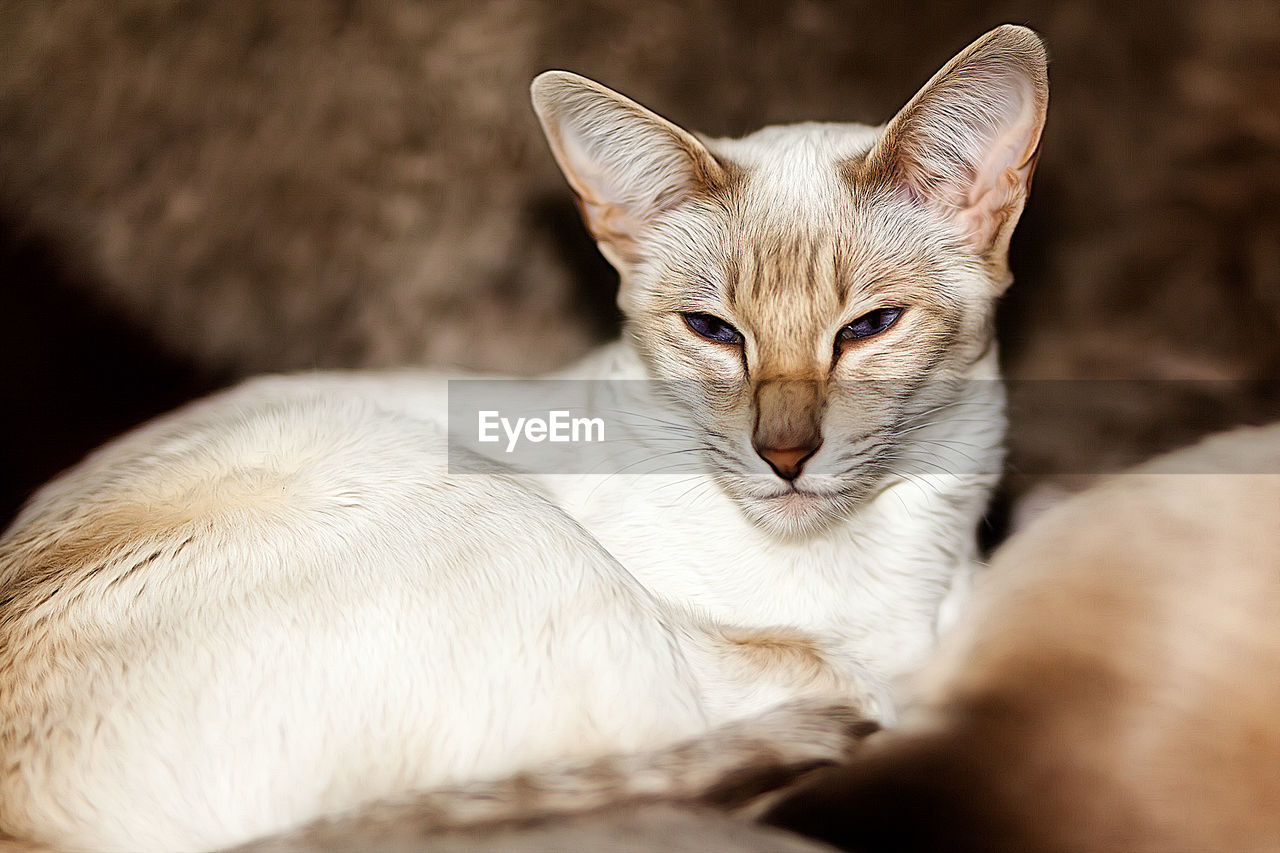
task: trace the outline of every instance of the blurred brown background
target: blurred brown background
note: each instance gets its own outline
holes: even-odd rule
[[[611,274],[584,234],[527,103],[528,80],[546,67],[570,68],[622,90],[683,125],[716,135],[740,134],[766,123],[806,119],[884,121],[951,55],[998,22],[1026,23],[1045,35],[1052,55],[1050,118],[1032,200],[1014,245],[1015,286],[1004,304],[1001,329],[1007,373],[1013,378],[1138,379],[1121,393],[1092,392],[1093,384],[1015,384],[1013,490],[1058,473],[1086,472],[1136,458],[1230,423],[1280,418],[1275,379],[1280,376],[1280,9],[1273,0],[1145,2],[899,2],[568,0],[563,2],[358,0],[112,0],[0,0],[0,392],[7,402],[0,440],[0,520],[36,485],[110,435],[203,391],[259,371],[420,363],[532,372],[561,363],[616,330]]]

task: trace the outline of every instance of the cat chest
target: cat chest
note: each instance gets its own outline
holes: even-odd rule
[[[706,530],[672,529],[670,544],[659,551],[635,541],[612,543],[613,552],[655,595],[690,608],[723,625],[761,629],[788,627],[822,636],[865,661],[871,668],[892,676],[910,667],[933,644],[938,608],[947,591],[952,566],[933,555],[925,556],[918,545],[910,551],[897,551],[873,543],[836,540],[780,547],[775,543],[752,542],[748,535],[717,535]]]

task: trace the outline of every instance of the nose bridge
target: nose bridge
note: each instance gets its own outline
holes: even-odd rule
[[[756,419],[753,441],[757,449],[794,449],[805,448],[812,452],[821,441],[821,422],[825,401],[825,382],[811,377],[783,377],[761,380],[755,389]]]

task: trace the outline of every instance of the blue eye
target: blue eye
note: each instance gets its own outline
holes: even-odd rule
[[[721,343],[738,344],[743,343],[743,338],[736,328],[725,321],[712,315],[701,313],[683,313],[683,318],[690,329],[703,338]]]
[[[891,327],[902,313],[903,308],[879,308],[867,313],[841,329],[837,336],[837,343],[870,337],[880,333]]]

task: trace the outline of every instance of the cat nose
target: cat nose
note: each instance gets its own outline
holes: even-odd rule
[[[756,450],[759,456],[765,460],[778,476],[787,481],[794,481],[800,474],[804,464],[820,448],[821,440],[816,443],[792,447],[777,448],[756,446]]]

